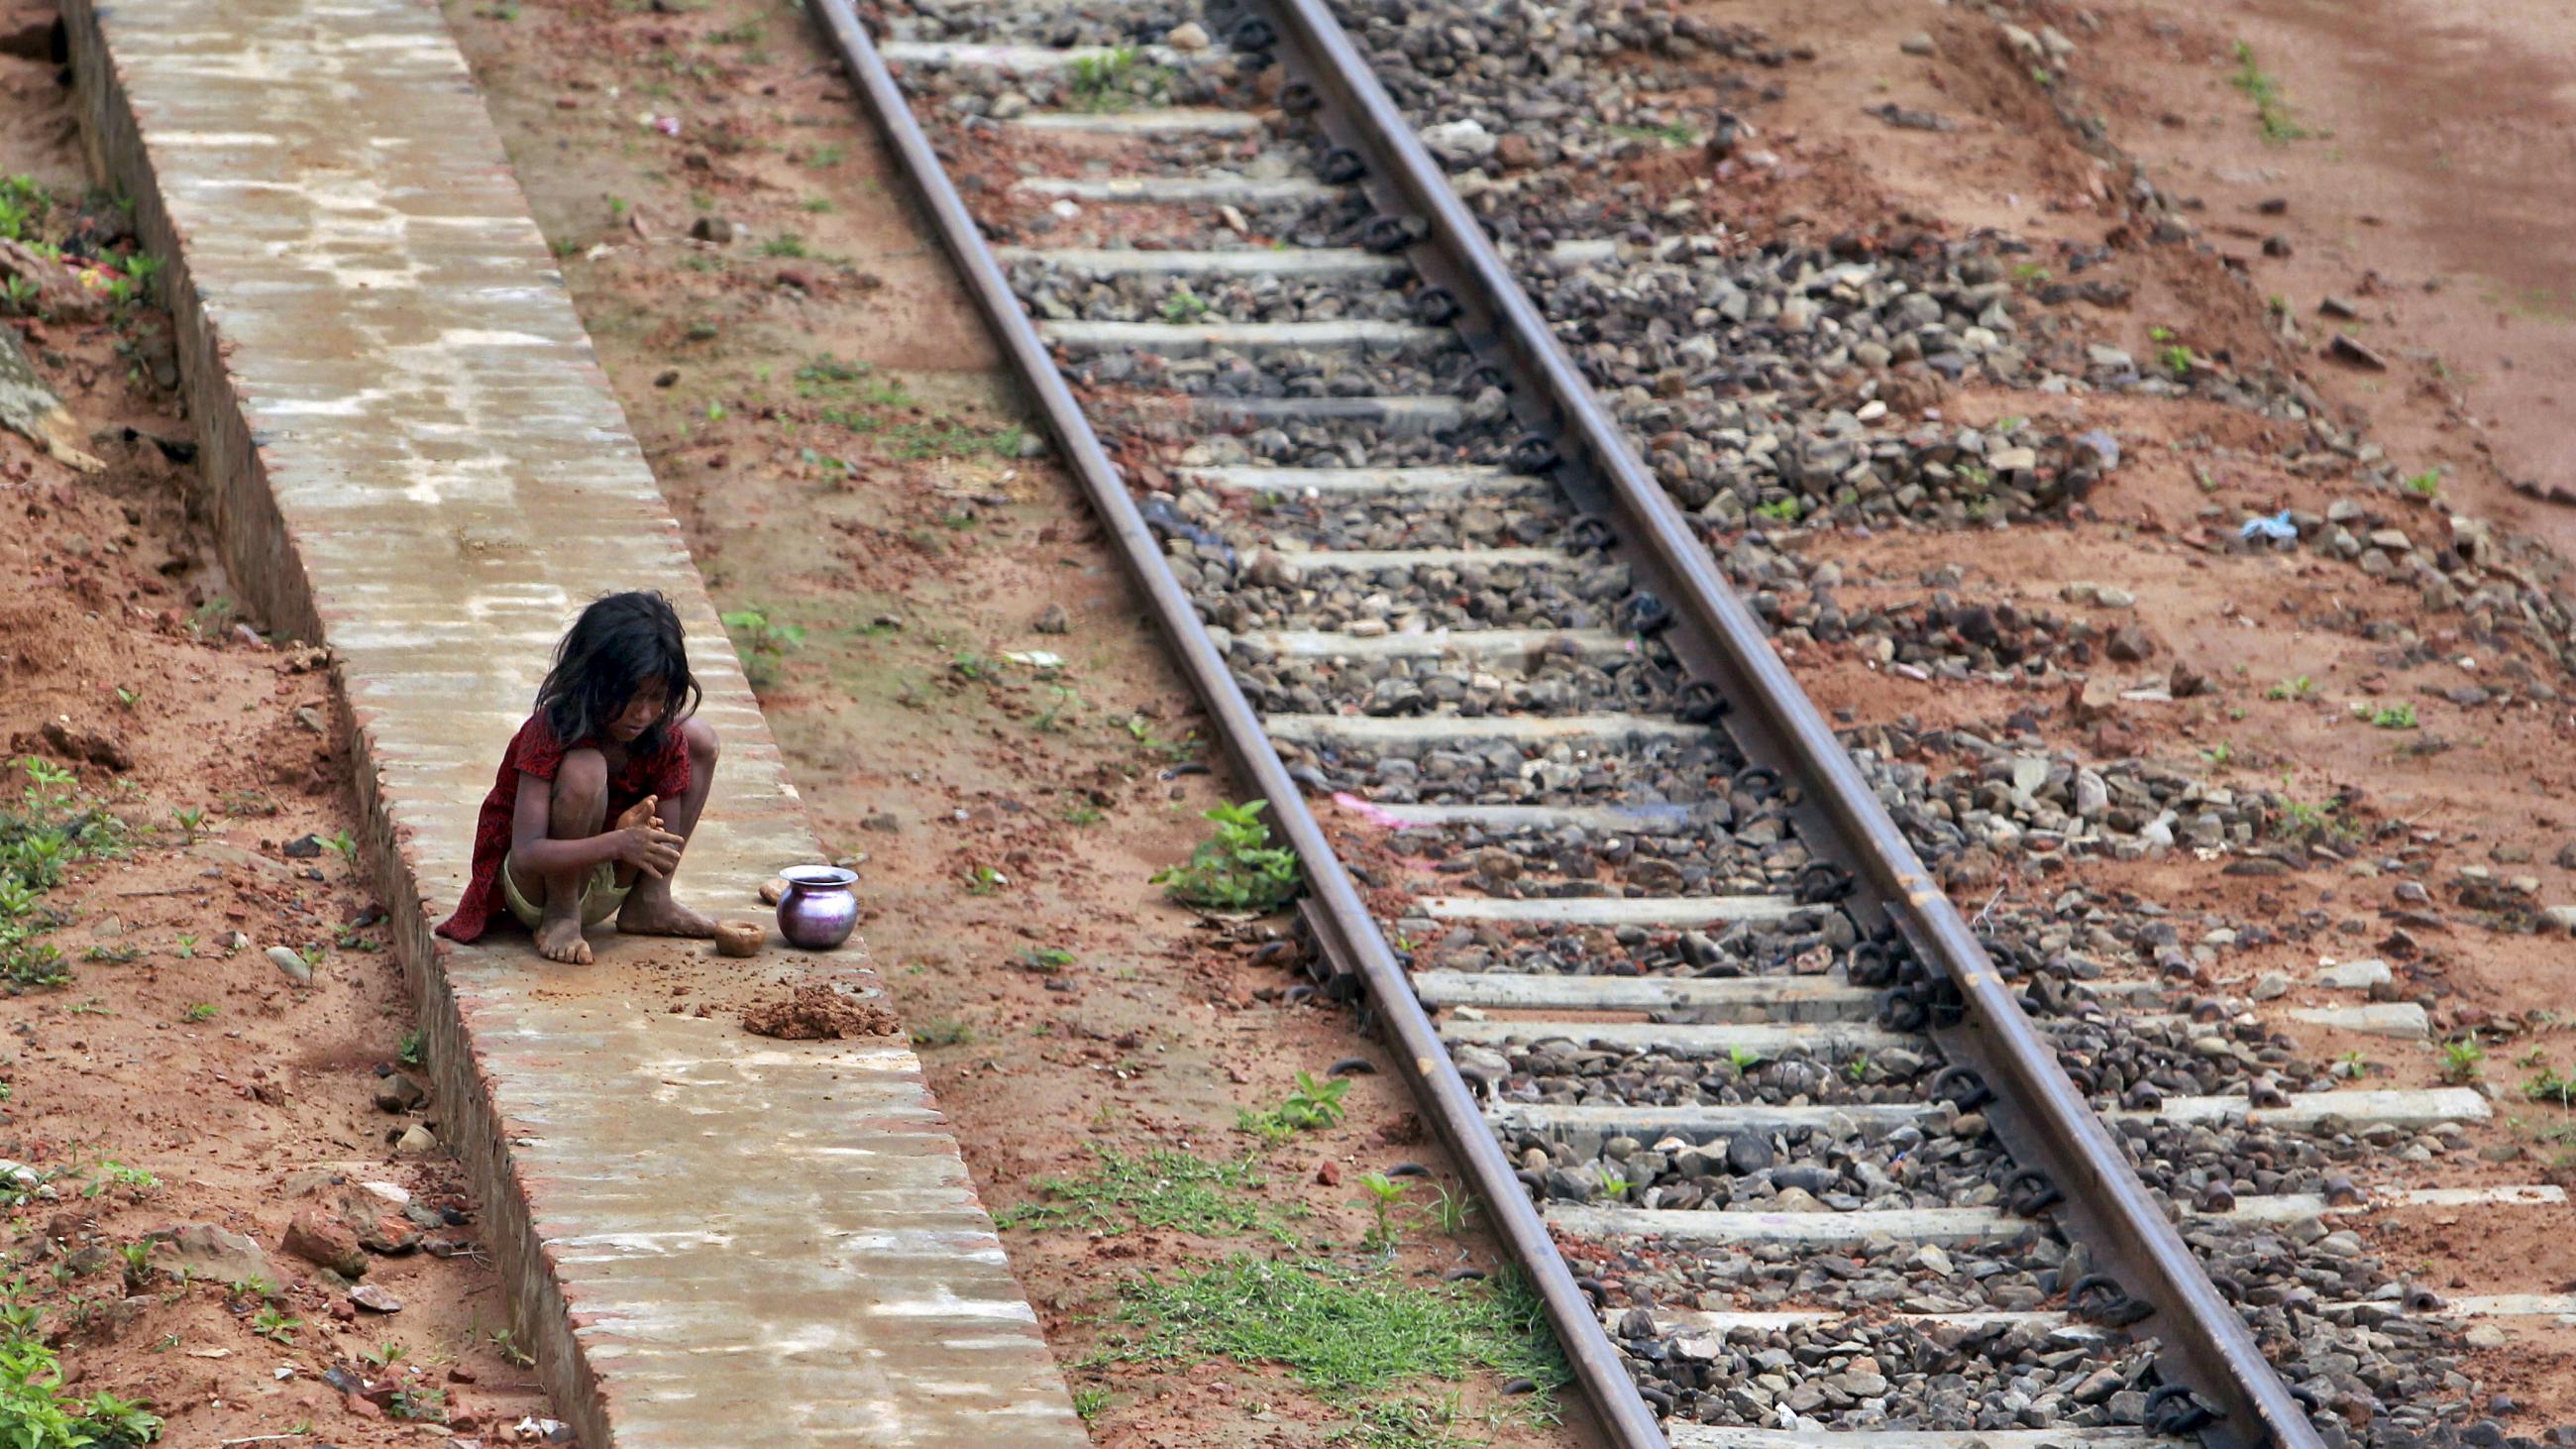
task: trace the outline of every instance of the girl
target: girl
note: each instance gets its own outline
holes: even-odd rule
[[[593,958],[582,931],[615,915],[620,932],[711,938],[714,923],[672,899],[670,880],[708,797],[718,753],[716,732],[693,715],[702,695],[688,668],[681,624],[668,600],[654,591],[605,596],[587,607],[561,641],[530,718],[514,735],[478,816],[469,886],[455,913],[436,933],[463,943],[479,939],[495,909],[504,909],[533,933],[539,954],[552,961],[587,965]]]

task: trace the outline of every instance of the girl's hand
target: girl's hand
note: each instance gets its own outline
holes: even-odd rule
[[[661,829],[657,819],[654,823],[628,827],[612,832],[617,843],[615,859],[656,878],[668,877],[680,860],[684,838]]]

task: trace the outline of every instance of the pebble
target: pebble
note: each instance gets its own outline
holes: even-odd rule
[[[1927,32],[1915,32],[1904,39],[1900,44],[1901,51],[1908,55],[1928,57],[1936,53],[1936,44],[1933,36]]]
[[[314,980],[314,968],[297,952],[286,945],[268,947],[265,954],[272,965],[301,986],[310,986]]]

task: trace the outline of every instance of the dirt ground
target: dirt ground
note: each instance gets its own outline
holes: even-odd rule
[[[113,1395],[165,1420],[162,1442],[189,1446],[304,1435],[345,1446],[518,1440],[548,1410],[516,1352],[499,1283],[478,1248],[477,1205],[433,1139],[440,1109],[401,1073],[415,1040],[405,991],[346,843],[356,823],[328,665],[320,651],[260,636],[236,616],[210,542],[162,316],[147,303],[51,291],[6,319],[74,420],[67,439],[105,465],[84,474],[14,433],[0,434],[0,889],[26,888],[53,821],[88,821],[53,886],[0,902],[0,1211],[0,1308],[14,1355],[27,1331],[59,1352],[63,1400]],[[85,197],[69,107],[41,44],[50,12],[19,8],[0,32],[0,160],[14,232],[98,256],[101,283],[149,269],[123,259],[122,214],[111,200]]]

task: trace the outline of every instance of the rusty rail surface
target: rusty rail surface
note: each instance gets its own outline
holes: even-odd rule
[[[1504,367],[1516,421],[1557,454],[1549,470],[1581,510],[1615,522],[1613,550],[1679,617],[1666,639],[1693,679],[1713,684],[1730,709],[1722,723],[1748,760],[1773,767],[1803,787],[1797,822],[1820,854],[1852,864],[1850,908],[1857,923],[1879,914],[1941,988],[1923,1005],[1944,1051],[1992,1090],[1991,1126],[2018,1162],[2045,1175],[2061,1219],[2127,1291],[2153,1310],[2134,1330],[2161,1340],[2160,1372],[2199,1399],[2168,1397],[2160,1426],[2218,1449],[2323,1449],[2307,1416],[2077,1090],[1964,919],[1934,881],[1681,512],[1649,472],[1323,0],[1255,0],[1246,23],[1267,27],[1290,81],[1281,98],[1364,163],[1358,183],[1384,218],[1406,224],[1405,257],[1426,284],[1447,289],[1460,308],[1453,322],[1468,348]],[[1306,917],[1321,950],[1366,989],[1411,1084],[1540,1297],[1584,1393],[1621,1449],[1665,1449],[1666,1439],[1447,1055],[1398,962],[1172,573],[1147,525],[848,0],[815,0],[814,9],[988,323],[1108,531],[1243,778],[1271,807],[1307,876]]]

